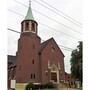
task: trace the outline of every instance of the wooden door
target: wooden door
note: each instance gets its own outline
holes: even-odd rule
[[[52,81],[57,82],[57,73],[53,72],[51,72],[51,80],[54,80]]]

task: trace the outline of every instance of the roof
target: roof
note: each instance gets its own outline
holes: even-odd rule
[[[42,43],[41,42],[41,46],[39,50],[39,53],[42,52],[42,51],[47,45],[53,38],[51,38],[46,41]]]
[[[55,41],[53,38],[51,38],[41,44],[41,46],[39,50],[39,52],[40,54],[43,50],[48,44],[51,40],[54,40]],[[59,48],[61,52],[63,55],[64,57],[64,55],[60,48]],[[54,43],[58,44],[56,42]],[[58,46],[59,45],[57,45],[57,46]]]
[[[65,72],[65,75],[70,75],[70,73]]]
[[[32,11],[31,6],[29,6],[26,16],[24,20],[34,20],[35,22]]]
[[[16,56],[8,55],[7,59],[8,57],[8,68],[10,68],[16,66]]]

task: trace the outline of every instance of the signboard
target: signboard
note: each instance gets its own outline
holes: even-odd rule
[[[14,89],[15,87],[16,80],[11,80],[11,84],[10,88]]]

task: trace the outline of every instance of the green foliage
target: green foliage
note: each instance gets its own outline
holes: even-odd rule
[[[46,87],[52,89],[50,88],[55,88],[54,84],[51,82],[50,82],[46,84]]]
[[[30,90],[28,89],[32,88],[32,90],[35,90],[40,88],[41,89],[49,88],[48,89],[54,88],[54,87],[53,83],[50,82],[46,84],[36,84],[30,83],[26,85],[26,89],[24,90]]]
[[[26,89],[24,90],[27,90],[31,88],[33,89],[31,90],[36,90],[34,89],[35,87],[36,86],[32,83],[29,83],[26,87]]]
[[[82,62],[83,64],[82,59],[82,52],[83,54],[82,47],[82,42],[79,42],[79,46],[78,44],[77,49],[73,50],[71,54],[71,61],[70,59],[71,67],[71,73],[74,77],[80,81],[81,81],[82,84],[82,68],[83,70],[82,66]]]

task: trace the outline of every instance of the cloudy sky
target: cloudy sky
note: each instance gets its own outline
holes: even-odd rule
[[[54,38],[58,45],[62,45],[60,47],[65,56],[64,60],[65,62],[65,71],[69,73],[70,73],[70,57],[72,49],[73,49],[75,49],[78,44],[78,41],[82,40],[82,0],[31,0],[32,2],[31,4],[33,15],[35,19],[38,23],[38,34],[41,38],[42,40],[46,40],[52,37]],[[12,29],[19,32],[21,31],[21,21],[24,20],[26,14],[28,9],[29,4],[29,0],[8,0],[8,5],[7,9],[8,15],[8,28]],[[8,54],[11,55],[16,55],[17,47],[17,40],[19,39],[20,35],[19,33],[13,32],[8,30]],[[71,49],[67,49],[70,48],[72,48]],[[69,48],[65,48],[66,47],[67,47]],[[62,47],[63,46],[65,47]]]

